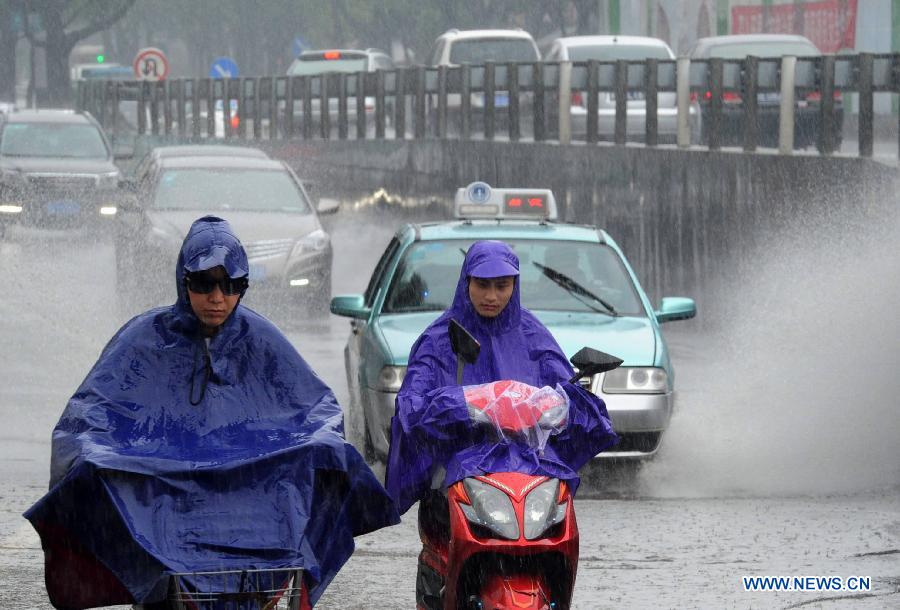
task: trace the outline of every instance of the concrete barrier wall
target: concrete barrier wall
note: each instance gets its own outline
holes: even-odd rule
[[[894,200],[897,183],[897,169],[867,159],[729,152],[689,151],[661,148],[597,146],[561,146],[557,144],[438,141],[331,142],[271,142],[263,145],[270,153],[289,162],[300,174],[319,183],[324,192],[371,192],[380,187],[406,197],[451,197],[456,188],[480,179],[496,186],[551,187],[558,198],[562,220],[604,227],[623,248],[655,303],[661,296],[693,296],[701,307],[727,286],[761,248],[777,248],[800,223],[842,222],[873,201]]]

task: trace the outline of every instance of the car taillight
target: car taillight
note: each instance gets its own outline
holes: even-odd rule
[[[817,91],[812,91],[806,95],[805,100],[812,102],[819,102],[821,99],[821,92]],[[835,90],[833,93],[833,99],[837,101],[841,101],[842,97],[841,91]]]
[[[742,101],[740,94],[733,92],[723,92],[723,97],[722,95],[723,102],[728,103],[738,103]]]
[[[571,106],[584,106],[584,101],[582,93],[580,91],[572,92],[571,99]]]
[[[230,124],[231,124],[231,128],[236,130],[239,126],[240,125],[240,121],[239,117],[236,115],[231,117]]]

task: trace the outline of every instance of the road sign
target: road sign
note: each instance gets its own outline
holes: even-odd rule
[[[302,52],[309,48],[309,46],[305,40],[305,39],[300,36],[296,36],[292,42],[292,53],[294,57],[298,57]]]
[[[238,67],[234,60],[228,57],[220,57],[213,61],[209,74],[211,78],[235,78],[239,76],[239,72]]]
[[[158,48],[149,47],[139,50],[133,62],[133,70],[137,79],[141,80],[158,81],[163,80],[168,76],[169,70],[169,63],[164,53]]]

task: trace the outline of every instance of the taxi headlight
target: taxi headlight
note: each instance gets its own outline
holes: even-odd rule
[[[538,538],[544,534],[548,529],[562,521],[566,515],[567,502],[557,503],[557,499],[559,492],[559,479],[551,479],[539,485],[526,496],[524,514],[524,521],[525,539],[532,540]]]
[[[381,369],[378,377],[377,390],[385,392],[398,392],[401,386],[407,367],[403,366],[386,366]]]
[[[295,257],[304,254],[321,252],[327,249],[330,242],[330,237],[324,230],[317,229],[297,241],[292,250],[291,257]]]
[[[604,393],[612,394],[619,393],[665,393],[668,388],[668,377],[664,369],[652,367],[622,367],[605,373],[602,388]]]
[[[468,520],[472,523],[489,529],[504,538],[516,541],[519,537],[519,529],[513,505],[508,496],[498,489],[473,478],[466,478],[463,485],[472,504],[459,503],[460,508]]]

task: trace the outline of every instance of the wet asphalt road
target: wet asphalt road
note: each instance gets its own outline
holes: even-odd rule
[[[660,458],[639,475],[623,468],[595,469],[576,506],[581,534],[581,555],[574,608],[847,608],[900,607],[900,489],[894,469],[871,480],[854,471],[839,479],[864,480],[862,486],[812,486],[797,494],[749,482],[747,464],[770,470],[769,476],[789,481],[789,473],[773,468],[765,455],[779,450],[764,446],[758,455],[731,462],[723,453],[716,462],[735,470],[724,474],[690,457],[709,442],[717,427],[736,423],[733,419],[697,420],[710,396],[705,389],[710,371],[720,364],[705,346],[716,339],[687,324],[668,333],[679,374],[680,408]],[[103,240],[71,238],[63,234],[35,232],[13,234],[0,244],[0,436],[0,586],[4,608],[50,608],[43,585],[43,567],[39,541],[20,514],[46,491],[51,431],[65,403],[118,325],[112,246]],[[413,509],[398,526],[358,538],[357,550],[319,604],[323,608],[412,608],[418,537]],[[330,221],[335,247],[334,293],[362,292],[378,256],[394,231],[395,219],[380,223],[369,217],[359,219],[346,210]],[[347,321],[332,316],[325,328],[290,324],[288,336],[346,406],[347,396],[342,350],[348,330]],[[873,590],[867,592],[744,592],[741,576],[870,576]],[[708,486],[682,484],[707,477]],[[871,474],[871,462],[858,466]]]

